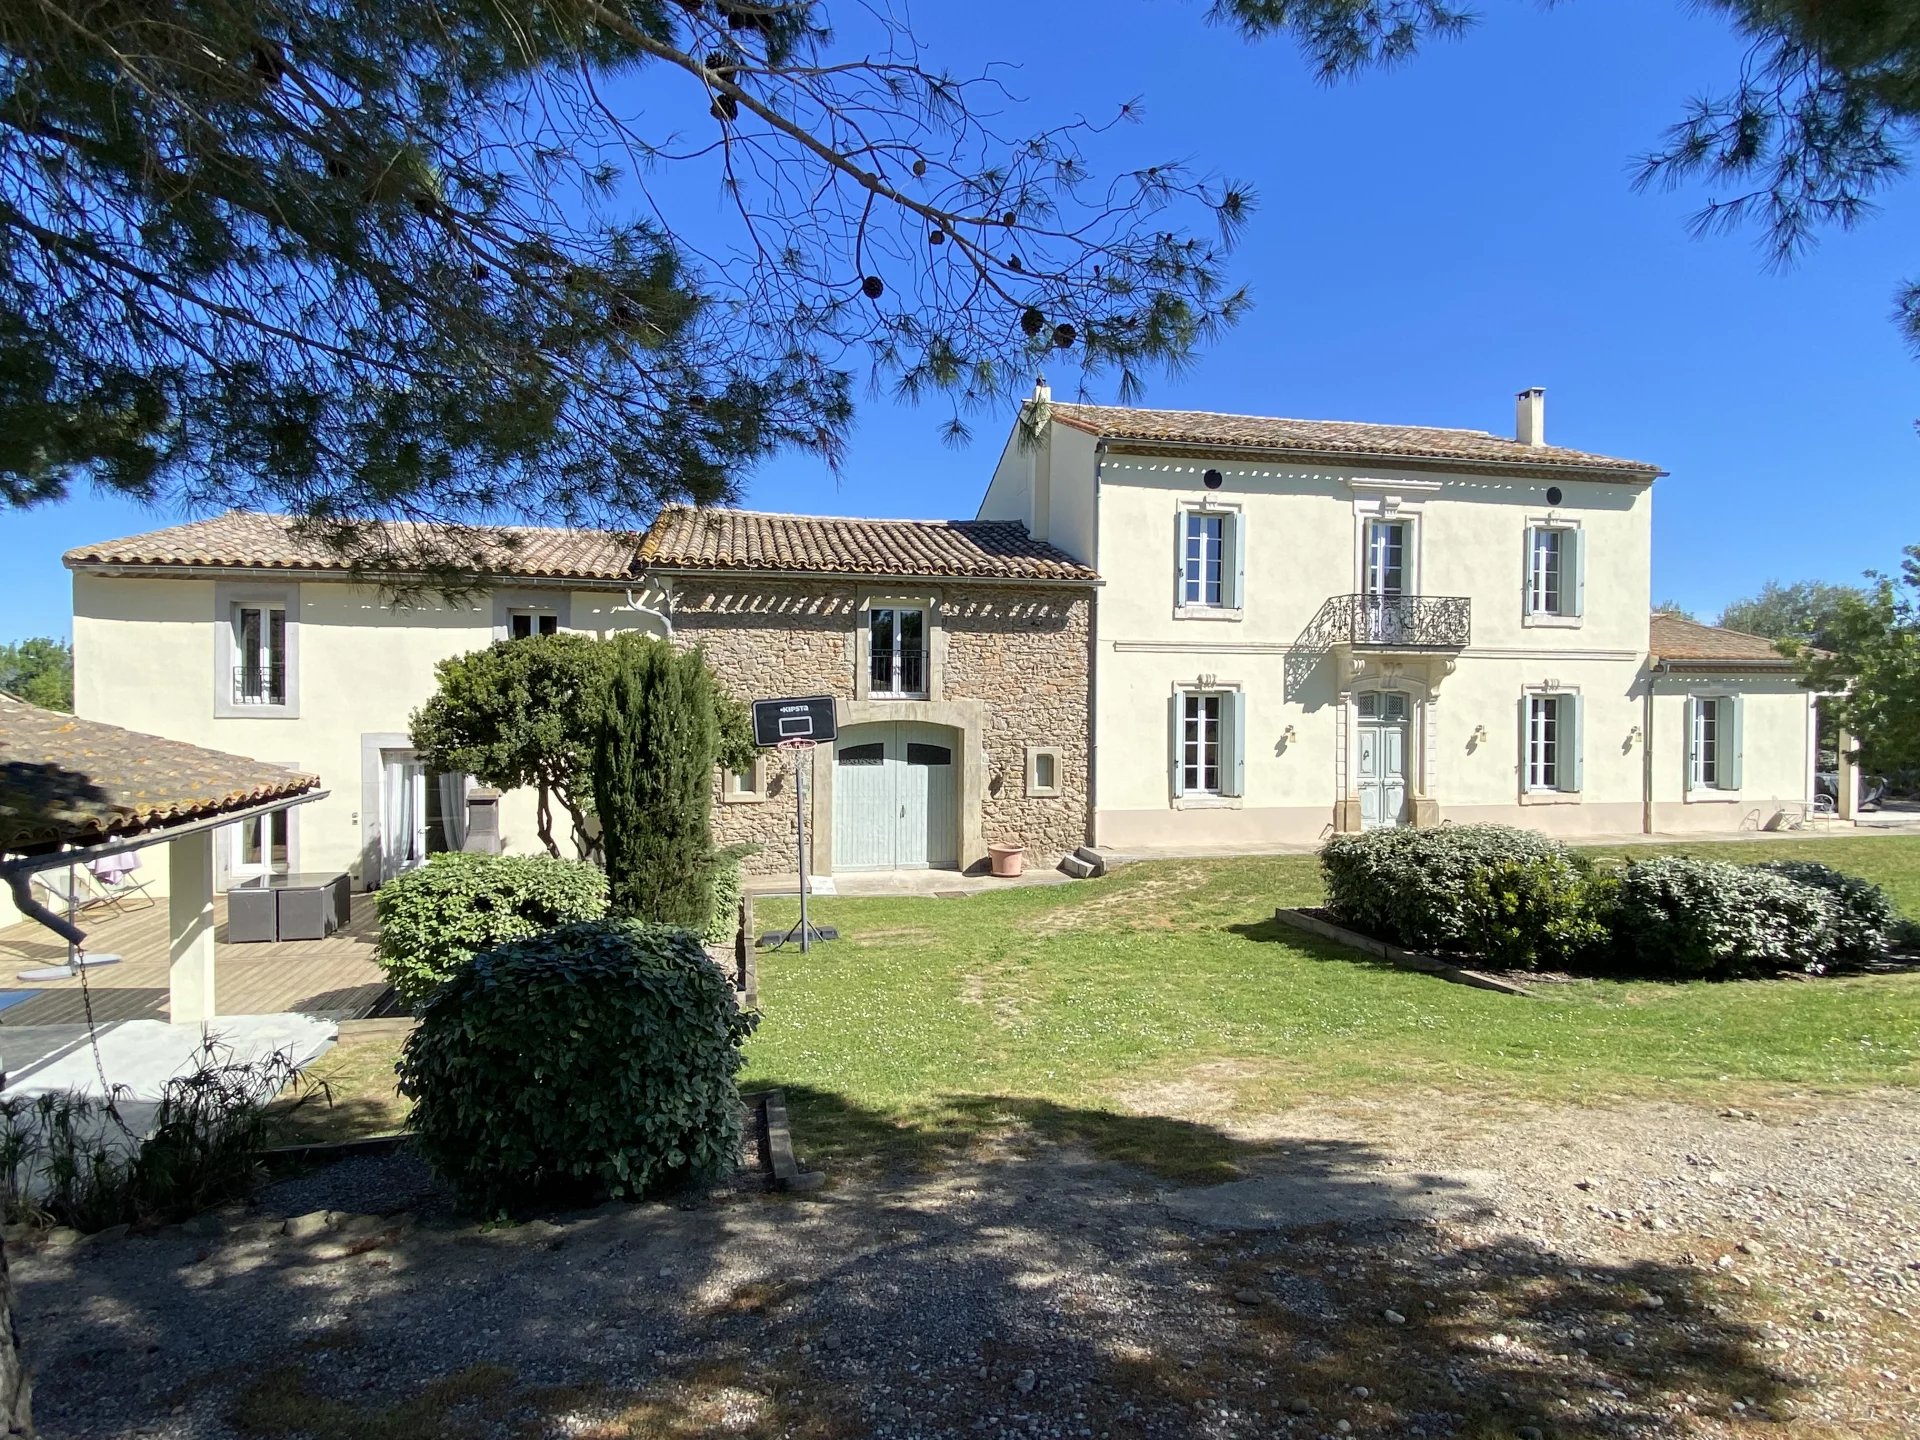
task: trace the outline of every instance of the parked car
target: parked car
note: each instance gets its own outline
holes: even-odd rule
[[[1862,777],[1860,795],[1860,807],[1863,811],[1875,809],[1886,799],[1890,788],[1885,776],[1868,775]],[[1816,773],[1816,793],[1838,802],[1838,771],[1821,771]]]

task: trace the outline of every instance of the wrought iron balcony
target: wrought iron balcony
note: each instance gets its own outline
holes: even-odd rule
[[[1367,650],[1438,651],[1463,649],[1470,641],[1470,597],[1438,597],[1407,595],[1352,594],[1329,597],[1303,638],[1312,650],[1341,646]]]
[[[871,656],[869,693],[874,698],[904,698],[923,697],[927,694],[930,651],[924,648],[903,648],[899,650],[876,650]]]

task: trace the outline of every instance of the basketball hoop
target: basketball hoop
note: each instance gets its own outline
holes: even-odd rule
[[[817,741],[807,738],[787,738],[779,741],[776,748],[785,751],[804,751],[816,748]]]

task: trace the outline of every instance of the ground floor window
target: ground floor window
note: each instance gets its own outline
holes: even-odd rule
[[[1199,690],[1175,694],[1173,702],[1173,790],[1177,796],[1236,796],[1242,794],[1244,714],[1243,696],[1237,691]]]
[[[1740,787],[1740,708],[1737,696],[1691,696],[1688,702],[1689,789],[1736,789]]]
[[[1524,783],[1527,791],[1578,791],[1581,787],[1580,775],[1581,767],[1579,735],[1580,697],[1573,694],[1538,694],[1529,696],[1524,703]]]

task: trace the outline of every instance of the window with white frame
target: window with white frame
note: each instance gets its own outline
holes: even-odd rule
[[[264,815],[254,816],[233,827],[233,848],[229,869],[236,878],[283,875],[290,870],[290,810],[283,808]]]
[[[1179,513],[1177,606],[1184,611],[1232,611],[1241,608],[1243,534],[1243,518],[1237,510],[1184,508]]]
[[[1244,698],[1240,691],[1209,689],[1177,692],[1172,699],[1172,788],[1176,797],[1240,796],[1244,788]]]
[[[1367,595],[1392,599],[1408,592],[1408,555],[1409,523],[1402,519],[1372,519],[1367,523],[1363,588]]]
[[[875,606],[870,609],[868,621],[870,694],[876,697],[901,697],[924,696],[928,693],[929,653],[929,632],[927,612],[922,608]]]
[[[1530,792],[1578,792],[1581,788],[1580,696],[1569,693],[1540,693],[1527,696],[1523,705],[1523,772],[1525,789]]]
[[[1584,580],[1581,530],[1576,526],[1539,523],[1527,527],[1524,587],[1524,610],[1531,619],[1575,619],[1582,613]]]
[[[559,617],[556,611],[537,608],[509,608],[507,613],[508,637],[512,639],[529,638],[536,635],[550,636],[558,633]]]
[[[1738,695],[1696,695],[1689,697],[1687,704],[1689,790],[1738,790],[1741,786],[1741,709]]]
[[[288,702],[287,671],[288,642],[287,609],[283,600],[247,600],[233,602],[231,612],[232,703],[238,706],[285,706]]]

